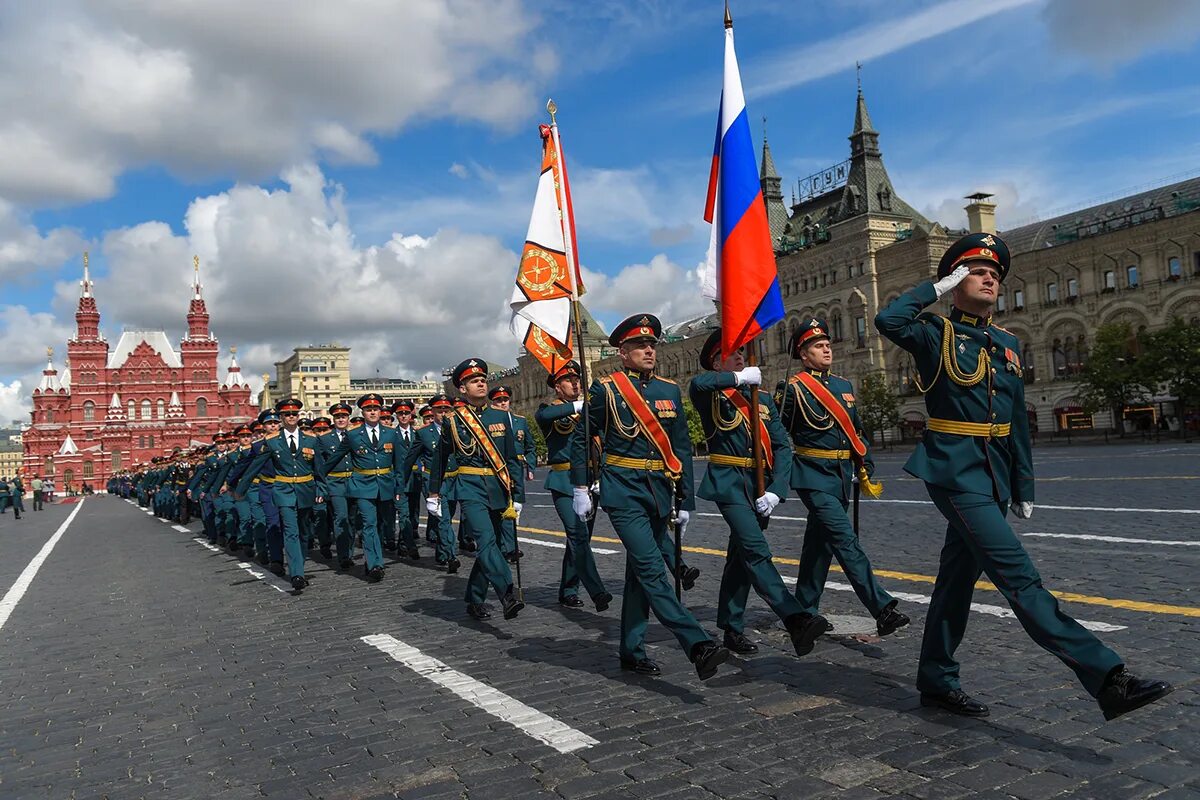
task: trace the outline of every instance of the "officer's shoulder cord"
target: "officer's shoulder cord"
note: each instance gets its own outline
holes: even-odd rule
[[[557,419],[552,422],[552,427],[558,434],[568,435],[572,433],[576,426],[576,421],[573,415],[569,417]]]
[[[742,416],[735,407],[732,418],[724,418],[722,411],[722,401],[723,393],[715,390],[712,394],[712,417],[714,425],[713,435],[705,435],[706,441],[715,437],[717,432],[729,432],[742,426]]]
[[[455,449],[463,455],[469,457],[474,455],[477,447],[474,437],[469,437],[465,440],[460,436],[456,417],[450,417],[452,435],[456,445]]]
[[[820,412],[807,402],[798,380],[790,383],[797,399],[797,404],[805,423],[809,427],[819,431],[829,430],[836,422],[831,413],[822,407]]]
[[[616,400],[616,391],[606,387],[607,402],[609,410],[609,418],[615,428],[618,435],[628,440],[633,440],[637,438],[640,433],[640,427],[635,417],[634,421],[632,425],[625,425],[622,421],[617,411]]]
[[[957,385],[969,388],[979,384],[986,375],[990,361],[986,347],[981,347],[975,371],[970,374],[964,373],[959,366],[953,349],[954,333],[950,319],[942,316],[943,328],[943,339],[941,351],[941,357],[938,361],[938,367],[933,378],[927,386],[921,386],[919,368],[914,376],[914,382],[920,393],[925,394],[933,387],[944,368],[947,375]]]

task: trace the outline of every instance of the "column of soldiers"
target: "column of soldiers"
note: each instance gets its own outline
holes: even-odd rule
[[[646,676],[662,674],[644,646],[650,612],[673,634],[703,681],[732,655],[752,656],[759,648],[745,633],[744,611],[752,588],[779,617],[799,658],[832,627],[820,613],[820,598],[834,558],[884,638],[911,622],[875,576],[849,512],[851,503],[881,491],[857,412],[853,384],[832,372],[833,344],[824,321],[810,318],[791,337],[789,350],[802,367],[768,394],[757,391],[763,377],[741,351],[722,356],[720,329],[707,339],[687,394],[699,413],[710,459],[703,479],[694,484],[692,451],[680,387],[654,372],[662,325],[652,314],[636,314],[615,326],[609,342],[621,354],[622,370],[595,380],[584,395],[579,365],[572,361],[546,379],[555,396],[534,415],[549,454],[545,484],[567,537],[557,596],[565,607],[582,608],[581,589],[601,613],[613,603],[589,546],[598,506],[605,511],[626,552],[618,657],[621,668]],[[313,544],[342,570],[354,569],[355,543],[362,548],[367,579],[382,580],[385,553],[418,560],[419,517],[426,512],[426,539],[449,574],[459,571],[461,552],[475,554],[464,597],[471,619],[490,619],[489,587],[494,591],[506,620],[523,610],[517,525],[536,459],[527,421],[509,411],[510,389],[488,386],[485,360],[473,357],[452,370],[458,399],[436,396],[419,410],[425,425],[413,427],[414,404],[403,400],[387,408],[377,393],[358,399],[359,417],[345,404],[332,405],[327,416],[304,422],[299,401],[285,398],[251,425],[218,436],[205,452],[181,453],[110,481],[109,489],[184,523],[197,510],[210,542],[253,555],[302,592],[306,555]],[[880,333],[914,355],[930,417],[926,435],[904,468],[922,481],[948,527],[924,634],[917,680],[922,705],[966,716],[987,716],[987,706],[962,691],[955,651],[965,633],[974,585],[983,573],[997,586],[1030,636],[1070,667],[1109,720],[1170,693],[1170,684],[1133,677],[1120,657],[1060,608],[1005,519],[1007,511],[1028,519],[1033,509],[1033,472],[1018,341],[989,316],[1009,267],[1009,250],[996,235],[971,234],[953,245],[941,260],[936,281],[923,282],[881,311],[874,322]],[[716,611],[721,640],[712,638],[680,598],[700,574],[682,560],[677,538],[685,531],[697,496],[714,502],[730,532]],[[788,592],[765,537],[772,514],[793,490],[807,512],[796,589]],[[922,311],[948,292],[955,302],[947,317]],[[457,538],[450,520],[460,515]]]

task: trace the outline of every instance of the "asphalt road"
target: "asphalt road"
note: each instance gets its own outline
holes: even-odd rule
[[[809,657],[798,661],[765,604],[753,597],[748,618],[759,655],[733,661],[703,685],[664,628],[650,624],[650,652],[665,668],[661,679],[638,678],[617,668],[619,601],[603,614],[556,604],[562,535],[539,475],[522,517],[527,608],[515,621],[471,622],[462,602],[466,571],[450,577],[435,569],[429,548],[419,563],[393,562],[379,585],[310,560],[311,587],[298,597],[269,572],[197,542],[198,524],[183,532],[122,500],[101,496],[0,522],[0,798],[380,798],[384,797],[857,798],[1200,798],[1196,664],[1200,662],[1200,445],[1046,448],[1035,451],[1039,500],[1032,520],[1014,523],[1049,588],[1062,594],[1064,607],[1121,653],[1135,672],[1171,680],[1178,690],[1163,702],[1108,724],[1065,666],[1032,644],[995,590],[982,586],[961,653],[964,687],[992,707],[990,719],[965,721],[920,709],[913,683],[924,612],[945,527],[918,482],[903,476],[901,453],[878,456],[886,496],[862,506],[862,542],[885,586],[900,598],[914,625],[883,641],[864,634],[871,622],[838,571],[832,572],[823,607],[843,633],[824,638]],[[714,635],[716,594],[727,535],[714,507],[703,502],[686,536],[687,558],[704,573],[686,602]],[[794,498],[777,509],[769,535],[781,573],[794,577],[805,508]],[[619,599],[624,554],[603,517],[595,528],[600,572]]]

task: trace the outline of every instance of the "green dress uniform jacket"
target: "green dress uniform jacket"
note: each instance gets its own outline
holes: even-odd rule
[[[505,510],[511,499],[496,476],[464,473],[462,469],[490,469],[491,464],[464,423],[453,413],[446,418],[442,428],[437,457],[433,459],[429,481],[429,495],[440,495],[442,485],[450,468],[448,464],[452,458],[459,473],[454,477],[455,500],[481,502],[493,510]],[[525,473],[508,413],[490,408],[479,410],[468,408],[468,413],[474,413],[501,456],[505,459],[512,486],[512,502],[523,503],[525,499],[524,488]]]
[[[969,423],[1010,425],[1009,435],[989,438],[926,430],[904,470],[930,484],[954,491],[990,495],[997,501],[1034,502],[1034,478],[1019,340],[1011,332],[954,308],[947,319],[921,310],[937,300],[932,282],[926,282],[905,293],[877,315],[876,325],[881,334],[914,356],[922,386],[929,387],[924,397],[930,418]],[[975,374],[984,350],[990,362],[973,385],[964,385],[959,379]],[[951,341],[944,341],[948,329]]]
[[[344,452],[335,456],[334,453],[341,441],[336,430],[317,437],[318,446],[321,450],[324,462],[326,490],[330,496],[346,497],[351,476],[351,462],[350,453]],[[343,433],[342,439],[349,435],[350,431]]]
[[[405,484],[405,477],[401,470],[406,450],[396,430],[380,424],[378,428],[378,443],[372,445],[367,424],[348,432],[341,442],[335,445],[328,454],[328,461],[342,463],[343,456],[349,456],[349,465],[352,472],[347,487],[347,495],[353,498],[394,500]]]
[[[734,388],[749,402],[751,392],[749,387],[737,388],[737,380],[733,372],[705,372],[693,377],[688,389],[690,399],[700,416],[710,456],[714,454],[748,459],[753,452],[749,426],[742,422],[733,403],[725,397],[722,390]],[[760,389],[759,396],[759,416],[766,426],[775,469],[764,468],[765,488],[785,502],[792,470],[791,446],[786,432],[780,422],[776,406],[769,395]],[[755,485],[754,469],[713,463],[711,459],[706,472],[696,492],[697,496],[714,502],[742,504],[752,506],[758,495]]]
[[[795,453],[791,475],[791,488],[820,491],[845,500],[849,499],[856,468],[849,454],[850,442],[833,417],[809,390],[798,382],[781,381],[776,387],[775,398],[784,427],[790,436],[794,447],[830,451],[845,451],[847,455],[840,459],[810,457]],[[859,436],[865,440],[857,413],[854,388],[850,381],[828,371],[810,371],[846,410]],[[874,465],[868,448],[865,464],[869,475],[874,473]]]
[[[286,435],[283,430],[263,439],[262,450],[249,465],[239,481],[236,491],[237,495],[245,495],[253,479],[269,461],[274,466],[275,478],[272,483],[273,495],[277,507],[310,509],[315,505],[316,497],[328,494],[324,479],[324,457],[315,436],[298,432],[296,455],[291,454]]]
[[[562,469],[561,465],[571,465],[571,438],[579,421],[579,417],[574,410],[574,403],[555,399],[552,403],[542,403],[535,413],[535,420],[542,432],[547,448],[547,463],[550,467],[544,481],[544,489],[550,491],[572,496],[573,487],[570,469]]]

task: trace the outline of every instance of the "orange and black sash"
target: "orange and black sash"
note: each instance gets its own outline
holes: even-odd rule
[[[501,455],[473,412],[466,408],[459,408],[454,411],[456,416],[467,428],[478,443],[489,463],[491,469],[511,498],[512,492],[511,477],[508,471],[507,462]]]
[[[728,388],[721,391],[722,393],[736,409],[740,417],[749,430],[750,424],[751,407],[748,399],[736,388]],[[773,451],[771,447],[769,433],[765,422],[760,414],[759,418],[760,438],[760,448],[762,452],[765,465],[769,468],[773,468]]]
[[[610,376],[613,384],[631,410],[639,426],[661,455],[668,474],[674,479],[682,475],[683,464],[674,452],[668,435],[661,423],[644,398],[624,372],[616,372]]]
[[[867,453],[867,447],[858,434],[847,410],[820,381],[807,372],[802,372],[789,379],[789,383],[799,383],[809,390],[833,417],[849,441],[856,461],[861,464]]]

